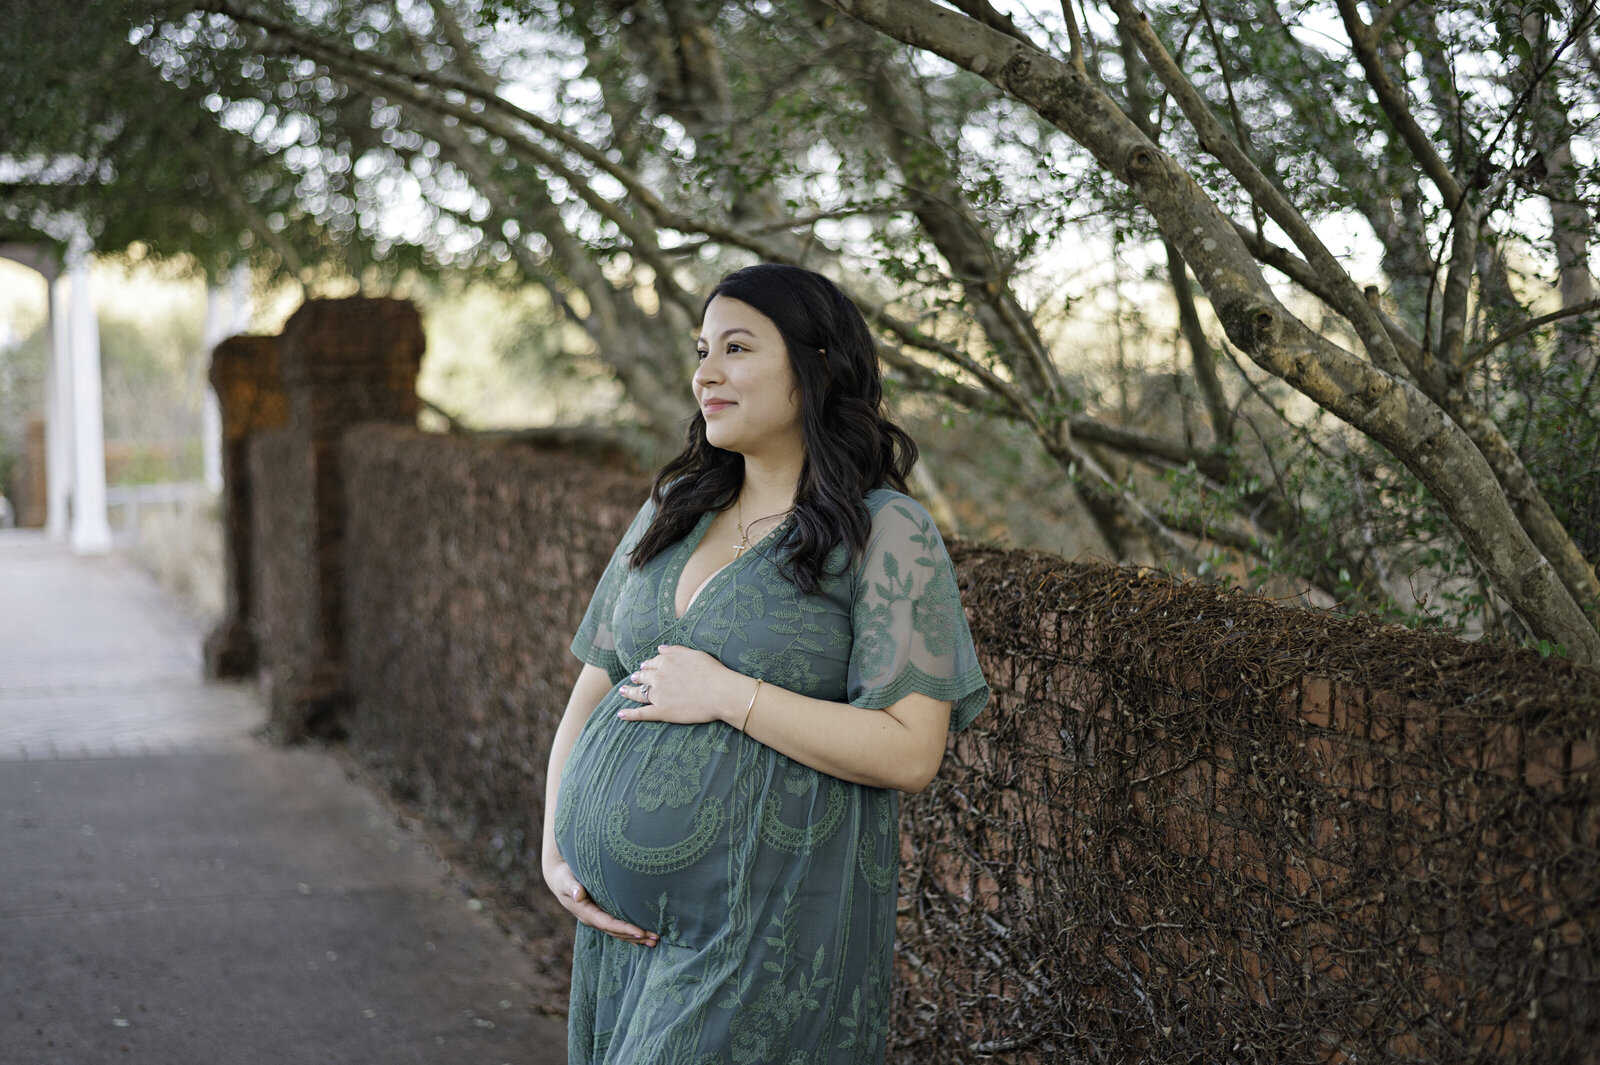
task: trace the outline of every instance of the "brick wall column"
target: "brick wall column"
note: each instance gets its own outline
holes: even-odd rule
[[[275,732],[289,742],[308,735],[343,736],[346,704],[342,556],[346,513],[339,444],[347,427],[373,421],[414,424],[419,409],[415,383],[425,345],[419,316],[412,303],[390,299],[309,300],[287,321],[278,351],[290,410],[283,453],[309,488],[308,498],[293,500],[294,525],[302,530],[304,555],[281,576],[302,584],[281,599],[306,613],[293,627],[297,632],[272,672],[267,685]]]
[[[277,337],[237,336],[223,341],[213,349],[209,377],[218,400],[223,438],[222,455],[223,487],[221,497],[224,555],[225,615],[204,642],[205,675],[215,678],[235,678],[255,675],[258,665],[258,640],[253,626],[254,594],[254,558],[251,515],[254,486],[247,457],[247,444],[251,434],[281,426],[287,421],[288,402],[280,374]]]
[[[19,498],[13,501],[16,508],[15,520],[19,527],[42,528],[46,526],[48,513],[47,444],[48,433],[44,417],[35,416],[29,419],[26,429],[23,470],[18,484]]]

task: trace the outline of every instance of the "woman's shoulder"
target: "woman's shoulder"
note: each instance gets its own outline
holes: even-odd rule
[[[657,508],[654,498],[647,496],[633,517],[623,535],[621,546],[624,551],[631,551],[655,519]]]
[[[657,511],[657,504],[653,495],[647,495],[636,512],[631,524],[635,527],[641,528],[652,521]]]
[[[915,539],[930,538],[942,544],[942,538],[932,517],[924,505],[911,496],[891,488],[881,487],[868,493],[863,500],[872,522],[870,538],[875,539],[886,536]]]
[[[904,493],[888,487],[879,487],[868,492],[864,498],[864,503],[870,515],[875,518],[890,504],[896,504],[904,508],[910,508],[913,513],[927,514],[925,508],[914,498]]]

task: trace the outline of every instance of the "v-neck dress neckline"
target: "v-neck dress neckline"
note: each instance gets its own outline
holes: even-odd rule
[[[687,536],[680,542],[660,585],[659,602],[663,632],[688,620],[702,601],[706,600],[715,586],[740,568],[747,560],[760,554],[760,549],[787,527],[793,516],[787,516],[771,530],[739,555],[712,572],[693,593],[681,616],[676,613],[677,592],[688,560],[703,541],[711,523],[719,511],[707,509]]]

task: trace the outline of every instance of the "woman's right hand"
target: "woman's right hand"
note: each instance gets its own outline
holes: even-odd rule
[[[579,882],[566,861],[562,860],[545,868],[546,882],[564,907],[581,922],[622,941],[654,948],[660,937],[656,932],[644,930],[610,915],[592,900],[585,889]]]
[[[610,915],[592,900],[559,851],[554,828],[555,814],[560,798],[560,785],[566,761],[587,719],[613,687],[608,672],[588,663],[580,672],[552,743],[546,786],[541,863],[546,882],[564,907],[582,923],[622,941],[652,947],[660,940],[658,934],[644,930]]]

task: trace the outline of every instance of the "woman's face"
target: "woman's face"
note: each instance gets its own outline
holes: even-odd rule
[[[772,321],[745,302],[719,295],[708,304],[698,342],[700,361],[693,378],[694,397],[705,419],[707,441],[713,446],[752,457],[784,458],[803,451],[800,397],[782,335]]]

